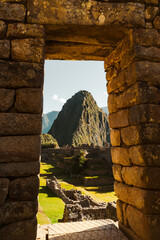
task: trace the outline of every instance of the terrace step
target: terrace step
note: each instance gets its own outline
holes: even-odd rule
[[[109,174],[109,170],[102,168],[98,168],[100,169],[97,168],[95,169],[85,169],[84,173],[88,175],[89,176],[102,175],[104,175],[107,174],[105,175]]]
[[[83,182],[85,186],[98,186],[109,185],[113,185],[114,180],[113,177],[105,175],[100,175],[102,176],[93,176],[89,177],[87,176],[83,177]]]

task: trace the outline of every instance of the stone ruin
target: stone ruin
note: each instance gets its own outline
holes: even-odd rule
[[[44,72],[44,59],[73,60],[100,60],[105,62],[104,68],[107,73],[107,83],[109,115],[109,123],[111,130],[111,135],[113,170],[115,181],[115,190],[118,197],[117,206],[117,212],[120,228],[130,239],[153,240],[159,240],[160,232],[160,206],[159,202],[160,196],[160,105],[160,7],[159,0],[65,0],[61,1],[45,0],[0,0],[0,99],[4,100],[0,102],[0,190],[1,194],[0,201],[0,239],[5,240],[35,240],[37,226],[36,217],[38,204],[37,200],[38,192],[36,177],[39,173],[40,145],[40,136],[42,128],[42,107]],[[11,197],[10,192],[13,180],[18,182],[15,186],[15,195]],[[34,196],[31,190],[35,185]]]
[[[46,186],[58,197],[62,199],[65,204],[64,214],[62,220],[59,221],[64,222],[70,222],[88,220],[109,219],[109,218],[115,221],[117,221],[116,207],[116,203],[114,202],[104,203],[106,202],[100,202],[102,203],[97,202],[87,195],[83,195],[80,191],[72,189],[70,190],[66,190],[60,187],[62,186],[58,183],[58,182],[55,176],[53,176],[52,179],[47,179],[46,182]]]
[[[108,189],[112,190],[113,192],[113,182],[114,182],[112,169],[111,152],[111,148],[109,144],[105,147],[96,146],[84,144],[78,147],[69,146],[65,146],[61,148],[53,149],[55,148],[42,149],[42,161],[47,162],[53,163],[59,168],[63,170],[65,174],[74,177],[80,178],[85,186],[97,186],[108,185]],[[84,168],[81,172],[75,173],[74,168],[74,160],[73,156],[77,156],[80,152],[83,152],[86,160]]]

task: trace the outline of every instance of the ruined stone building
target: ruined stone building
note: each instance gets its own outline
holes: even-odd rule
[[[131,239],[154,240],[159,240],[160,236],[160,5],[159,0],[52,0],[0,0],[0,240],[35,240],[37,224],[36,222],[39,166],[40,150],[40,138],[42,122],[42,97],[45,59],[74,60],[100,60],[105,62],[104,67],[107,74],[107,89],[109,94],[108,103],[111,134],[113,169],[115,181],[115,190],[118,197],[117,208],[120,229]]]

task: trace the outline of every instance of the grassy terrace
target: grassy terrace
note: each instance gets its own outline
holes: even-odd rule
[[[37,217],[38,217],[38,223],[41,224],[55,223],[58,222],[58,219],[62,219],[63,215],[64,207],[65,206],[62,200],[56,197],[46,186],[46,179],[52,177],[52,175],[55,175],[59,181],[62,187],[68,190],[73,188],[76,189],[81,190],[83,194],[85,194],[89,195],[93,198],[98,201],[103,201],[107,202],[112,201],[117,199],[114,192],[107,192],[107,186],[93,187],[87,187],[83,186],[81,180],[73,178],[70,178],[63,174],[62,170],[56,167],[55,167],[53,163],[46,163],[42,162],[41,165],[40,179],[39,200],[39,209]]]

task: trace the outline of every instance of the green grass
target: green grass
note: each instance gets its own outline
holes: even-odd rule
[[[51,223],[49,219],[45,213],[44,213],[42,208],[39,204],[37,217],[38,219],[38,223],[41,225],[46,224],[50,224]]]
[[[41,208],[42,209],[39,209],[37,217],[38,219],[38,223],[41,224],[48,224],[48,217],[52,224],[58,222],[58,219],[62,219],[65,205],[61,199],[56,197],[46,186],[46,179],[51,177],[55,169],[52,165],[45,163],[41,163],[41,169],[40,174],[41,172],[40,181],[39,197],[39,201]],[[46,218],[45,216],[46,214]]]
[[[51,178],[53,174],[56,175],[57,178],[61,185],[61,187],[67,189],[65,190],[75,189],[80,190],[83,194],[91,196],[94,199],[99,202],[105,201],[106,202],[117,200],[117,197],[115,196],[115,192],[107,192],[107,186],[93,187],[87,187],[83,186],[81,180],[76,178],[71,178],[68,176],[64,175],[63,171],[60,169],[56,167],[54,167],[54,163],[46,163],[42,162],[41,165],[41,169],[39,196],[39,204],[40,204],[38,213],[37,218],[38,216],[38,223],[41,224],[49,224],[49,222],[54,223],[58,222],[58,219],[62,219],[65,205],[61,199],[56,197],[46,186],[46,180],[47,178]],[[93,177],[97,177],[99,176],[95,176]]]

